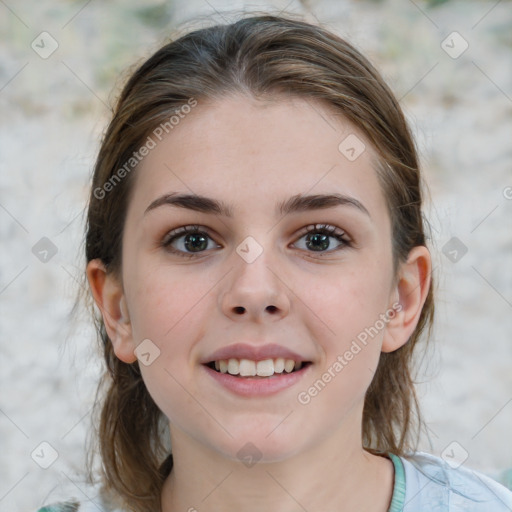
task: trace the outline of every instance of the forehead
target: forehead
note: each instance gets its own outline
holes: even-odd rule
[[[276,202],[282,202],[293,195],[339,193],[354,197],[377,216],[385,214],[385,202],[374,167],[376,155],[359,130],[341,116],[317,101],[287,97],[272,98],[264,101],[244,96],[230,96],[205,103],[201,102],[185,116],[160,141],[153,136],[155,147],[145,156],[136,172],[135,189],[132,202],[138,210],[143,209],[162,194],[176,192],[214,197],[226,204],[233,205],[235,214],[258,209],[269,214],[274,213]]]

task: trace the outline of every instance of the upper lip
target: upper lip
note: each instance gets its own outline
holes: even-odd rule
[[[242,343],[237,343],[219,349],[211,354],[200,363],[207,364],[213,361],[226,360],[231,358],[240,359],[246,359],[256,361],[279,358],[291,359],[297,362],[301,362],[310,361],[293,351],[277,344],[269,344],[256,346]]]

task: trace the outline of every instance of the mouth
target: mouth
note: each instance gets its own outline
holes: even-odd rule
[[[214,361],[204,364],[210,369],[220,374],[226,374],[243,379],[268,379],[277,378],[283,375],[295,373],[306,368],[313,363],[310,361],[297,361],[290,359],[279,358],[262,360],[258,361],[243,359],[230,358],[221,360]]]

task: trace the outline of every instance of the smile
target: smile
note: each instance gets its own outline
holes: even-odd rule
[[[308,373],[312,364],[308,361],[304,362],[281,358],[256,361],[245,359],[240,360],[232,358],[228,360],[213,361],[202,365],[210,376],[219,384],[231,392],[245,397],[268,396],[279,392],[294,385]]]
[[[229,373],[231,375],[243,377],[250,377],[255,376],[264,377],[268,377],[285,372],[291,373],[302,368],[303,362],[290,359],[279,358],[256,361],[245,359],[230,358],[229,359],[214,361],[208,364],[209,367],[223,374]]]

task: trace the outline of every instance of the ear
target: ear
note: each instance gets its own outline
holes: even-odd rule
[[[390,320],[387,324],[382,346],[382,352],[392,352],[406,344],[417,325],[430,287],[431,279],[431,258],[428,249],[424,246],[416,246],[410,251],[407,261],[400,266],[392,294],[393,305],[389,308],[395,312],[394,316],[389,315]]]
[[[97,259],[90,261],[87,266],[87,276],[91,291],[96,304],[100,310],[102,315],[107,333],[113,345],[114,352],[119,359],[126,363],[132,363],[137,360],[134,352],[135,348],[129,314],[121,283],[112,274],[107,272],[105,267],[101,260]]]

